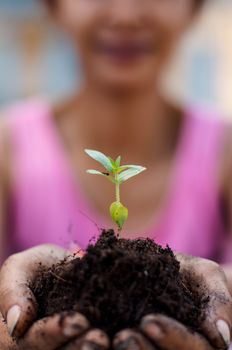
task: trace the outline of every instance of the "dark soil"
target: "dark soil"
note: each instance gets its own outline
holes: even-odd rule
[[[149,239],[126,240],[117,238],[112,230],[104,232],[95,244],[90,244],[84,257],[71,260],[64,261],[50,270],[40,272],[33,288],[39,305],[38,316],[40,318],[59,312],[73,310],[83,313],[89,320],[92,326],[103,329],[111,337],[121,329],[137,327],[143,315],[153,313],[161,313],[177,319],[193,330],[198,330],[203,318],[203,309],[208,300],[198,291],[199,285],[193,283],[194,289],[190,290],[188,281],[180,272],[179,264],[170,248],[164,249]]]

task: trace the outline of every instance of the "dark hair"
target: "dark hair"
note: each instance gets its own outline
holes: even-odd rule
[[[205,2],[207,1],[205,0],[194,0],[195,2],[195,7],[199,7]]]
[[[42,0],[45,2],[52,8],[54,8],[56,3],[56,0]],[[196,8],[197,7],[198,7],[202,5],[206,0],[194,0]]]
[[[49,4],[47,5],[51,8],[54,8],[55,6],[56,0],[42,0],[44,3]]]

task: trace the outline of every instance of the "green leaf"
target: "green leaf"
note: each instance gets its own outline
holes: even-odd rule
[[[118,156],[116,160],[115,159],[115,164],[117,168],[120,166],[121,160],[121,156]]]
[[[112,167],[115,167],[115,161],[110,157],[107,158],[110,160],[110,161],[112,165]]]
[[[130,166],[132,167],[128,169],[121,172],[118,176],[118,180],[119,184],[120,184],[137,175],[146,170],[146,168],[141,166]]]
[[[97,170],[90,169],[86,171],[88,174],[99,175],[107,175]]]
[[[118,169],[118,174],[127,169],[131,167],[130,165],[126,165],[124,166],[120,166]]]
[[[118,168],[118,173],[120,173],[125,170],[130,169],[139,169],[143,168],[143,167],[135,165],[123,165]]]
[[[92,158],[98,162],[105,168],[110,172],[112,172],[113,168],[112,164],[109,158],[102,153],[98,151],[93,150],[85,149],[85,152]]]
[[[110,174],[98,171],[99,170],[88,169],[90,170],[85,171],[89,174],[96,175],[100,175],[105,177],[112,182],[115,183],[115,181],[113,177],[111,176],[110,175]]]

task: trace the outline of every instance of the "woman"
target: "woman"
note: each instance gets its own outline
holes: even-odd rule
[[[107,208],[112,199],[112,187],[104,179],[87,176],[84,169],[95,167],[95,163],[83,154],[85,148],[97,149],[114,157],[121,154],[125,163],[140,164],[150,169],[123,188],[123,201],[130,209],[130,219],[123,233],[125,237],[137,237],[141,231],[163,244],[169,243],[175,250],[223,262],[225,258],[223,247],[227,237],[223,232],[228,231],[231,214],[232,187],[229,181],[230,172],[225,153],[232,160],[227,129],[210,111],[194,108],[184,111],[166,102],[159,92],[160,73],[178,39],[193,19],[203,2],[199,0],[46,0],[52,14],[72,36],[74,44],[81,56],[85,78],[81,92],[64,102],[52,107],[44,101],[38,100],[18,105],[8,110],[2,133],[0,218],[2,247],[10,252],[19,251],[44,243],[63,245],[72,238],[84,249],[96,229],[92,221],[109,227]],[[6,321],[10,335],[17,336],[18,342],[13,345],[2,329],[2,349],[14,348],[19,349],[66,349],[107,348],[109,344],[108,337],[98,330],[82,333],[89,328],[88,322],[81,314],[66,315],[61,326],[58,315],[32,324],[36,314],[36,301],[28,286],[34,277],[38,262],[48,266],[64,257],[67,252],[55,246],[44,245],[34,248],[10,257],[3,266],[0,277],[0,309]],[[113,347],[127,349],[152,349],[150,338],[160,349],[188,349],[209,350],[213,347],[224,349],[229,345],[232,320],[232,306],[230,293],[232,289],[231,268],[225,268],[227,280],[219,264],[206,260],[189,258],[179,255],[182,268],[204,277],[210,298],[206,320],[202,326],[204,336],[189,333],[184,326],[171,319],[159,316],[148,316],[140,323],[144,335],[126,329],[115,338]],[[223,214],[220,200],[223,196]]]

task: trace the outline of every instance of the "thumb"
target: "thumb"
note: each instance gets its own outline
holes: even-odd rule
[[[232,300],[227,288],[221,279],[221,282],[212,281],[211,286],[210,292],[210,296],[206,312],[206,316],[205,320],[202,325],[202,329],[205,334],[214,346],[221,349],[228,348],[230,344],[231,340],[232,318]]]
[[[49,267],[66,257],[67,252],[61,248],[51,245],[42,245],[14,255],[7,259],[3,265],[0,272],[0,310],[6,322],[8,330],[11,336],[18,337],[22,336],[33,322],[35,320],[37,313],[37,304],[31,286],[37,275],[39,267]]]
[[[199,258],[189,257],[184,255],[178,254],[178,259],[181,264],[181,269],[184,274],[187,272],[186,277],[188,280],[188,276],[194,279],[195,278],[200,281],[205,294],[207,292],[208,300],[205,311],[205,319],[202,324],[201,327],[203,333],[214,347],[218,349],[226,349],[229,347],[231,340],[232,318],[232,298],[229,291],[225,274],[220,266],[216,263],[212,261]]]
[[[229,347],[231,340],[232,318],[232,299],[228,289],[226,278],[224,273],[219,265],[215,263],[210,262],[205,264],[204,269],[202,273],[207,292],[209,298],[205,312],[205,319],[202,325],[202,329],[204,333],[215,347],[221,349],[226,349]]]

